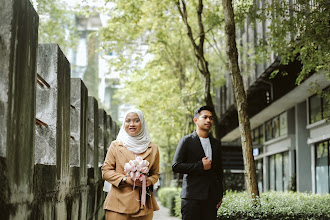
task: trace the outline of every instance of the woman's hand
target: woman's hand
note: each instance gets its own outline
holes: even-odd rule
[[[142,187],[143,182],[139,180],[136,180],[135,182],[135,186],[137,186]],[[152,185],[151,179],[150,181],[147,177],[146,179],[146,185],[147,187],[151,185]]]
[[[131,177],[127,177],[126,179],[126,183],[132,186],[134,186],[134,182]]]

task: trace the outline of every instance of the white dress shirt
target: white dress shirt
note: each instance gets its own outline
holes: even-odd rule
[[[210,140],[209,138],[205,138],[199,137],[203,148],[204,150],[204,152],[207,158],[208,156],[211,161],[212,159],[212,150]]]

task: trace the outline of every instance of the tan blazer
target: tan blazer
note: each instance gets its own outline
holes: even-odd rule
[[[150,196],[147,195],[146,202],[146,206],[142,208],[140,201],[140,187],[135,187],[134,192],[132,186],[128,184],[120,184],[125,175],[124,168],[125,164],[131,160],[135,160],[135,154],[124,147],[122,141],[113,141],[110,146],[105,159],[104,164],[102,167],[102,178],[112,184],[111,190],[108,194],[104,203],[104,209],[114,211],[119,213],[132,214],[137,213],[139,216],[148,214],[159,209],[152,191],[150,189],[149,192]],[[152,182],[153,186],[158,180],[160,175],[159,170],[159,153],[157,145],[151,142],[149,146],[145,152],[137,155],[141,157],[149,162],[149,175],[148,179]]]

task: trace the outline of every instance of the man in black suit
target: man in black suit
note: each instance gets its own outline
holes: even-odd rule
[[[222,202],[223,191],[222,182],[223,175],[220,142],[209,135],[209,132],[213,123],[213,109],[207,106],[203,106],[196,110],[193,119],[196,125],[196,130],[192,133],[180,139],[173,159],[172,168],[173,172],[184,174],[183,179],[181,195],[181,211],[183,220],[215,220],[217,215],[217,210],[220,206]]]

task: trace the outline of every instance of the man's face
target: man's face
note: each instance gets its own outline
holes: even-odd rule
[[[194,118],[194,123],[195,121],[196,126],[205,131],[209,131],[211,128],[213,124],[213,117],[212,112],[211,112],[207,110],[202,110],[200,113],[198,118]]]

